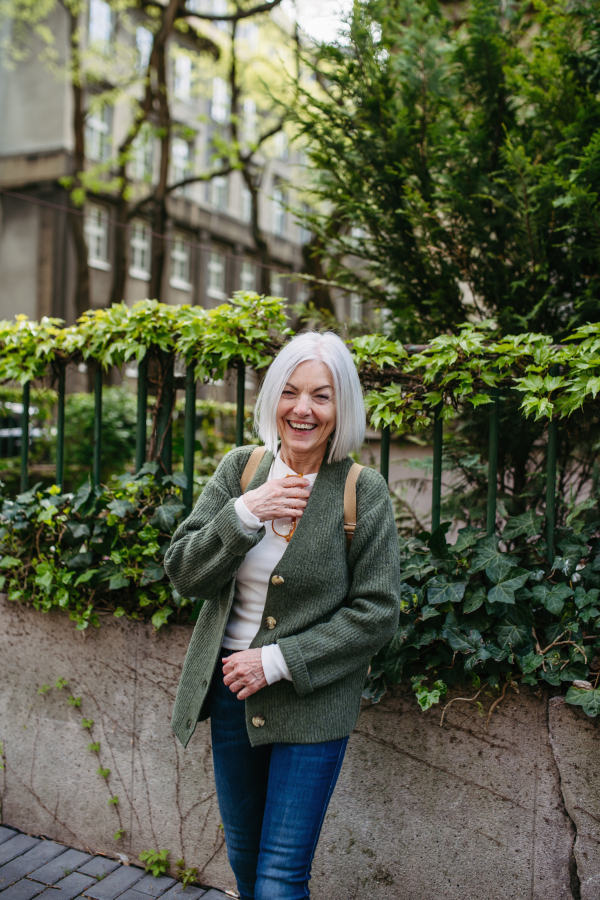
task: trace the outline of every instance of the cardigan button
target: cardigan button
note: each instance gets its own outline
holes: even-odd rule
[[[265,621],[266,627],[271,630],[274,629],[277,623],[275,618],[271,616],[268,616]]]
[[[257,728],[262,727],[265,725],[265,720],[263,716],[254,716],[252,719],[252,725]]]
[[[190,719],[189,718],[186,724],[186,727],[189,731],[192,727],[192,720]]]
[[[282,585],[284,583],[284,579],[282,576],[278,575],[274,575],[271,580],[272,584],[276,586]]]

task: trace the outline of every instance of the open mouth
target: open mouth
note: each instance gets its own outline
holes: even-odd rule
[[[287,420],[289,425],[295,432],[300,433],[305,433],[313,431],[317,427],[317,423],[308,423],[294,422]]]

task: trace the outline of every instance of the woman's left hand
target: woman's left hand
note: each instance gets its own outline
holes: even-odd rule
[[[236,652],[223,659],[224,684],[229,687],[232,692],[236,693],[238,699],[243,700],[267,685],[263,669],[260,648]]]

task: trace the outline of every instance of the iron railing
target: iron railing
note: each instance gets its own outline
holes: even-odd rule
[[[184,439],[183,469],[188,484],[182,493],[186,514],[191,512],[193,500],[193,478],[195,449],[196,383],[193,366],[186,368],[185,385]],[[498,388],[490,390],[488,482],[486,521],[488,534],[494,534],[496,519],[498,447],[500,398]],[[556,511],[557,446],[558,428],[557,419],[551,419],[548,428],[546,498],[546,540],[550,562],[554,557],[554,535]],[[172,469],[172,414],[175,398],[174,362],[171,361],[163,386],[162,401],[157,423],[157,446],[165,469],[170,473]],[[139,472],[146,460],[147,431],[148,363],[146,357],[138,366],[135,469]],[[436,407],[433,430],[432,531],[440,525],[442,487],[443,422],[440,407]],[[94,382],[94,440],[92,470],[92,484],[99,486],[102,455],[102,369],[97,365]],[[65,371],[63,366],[58,374],[57,412],[56,484],[62,488],[64,479],[65,403]],[[244,408],[246,368],[240,364],[237,368],[236,413],[236,446],[244,443]],[[390,426],[383,426],[381,430],[380,473],[389,482],[390,441]],[[22,435],[29,436],[30,394],[30,381],[23,384],[21,426]],[[28,486],[28,465],[29,439],[21,441],[21,492],[26,491]]]

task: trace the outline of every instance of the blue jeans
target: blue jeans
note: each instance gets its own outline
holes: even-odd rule
[[[276,743],[252,748],[247,734],[244,703],[223,684],[222,665],[219,660],[211,686],[209,696],[213,757],[218,801],[224,828],[228,856],[242,900],[299,900],[310,896],[308,884],[312,862],[325,814],[341,768],[348,738],[313,744],[294,744]],[[229,655],[230,651],[223,651],[222,656]]]

